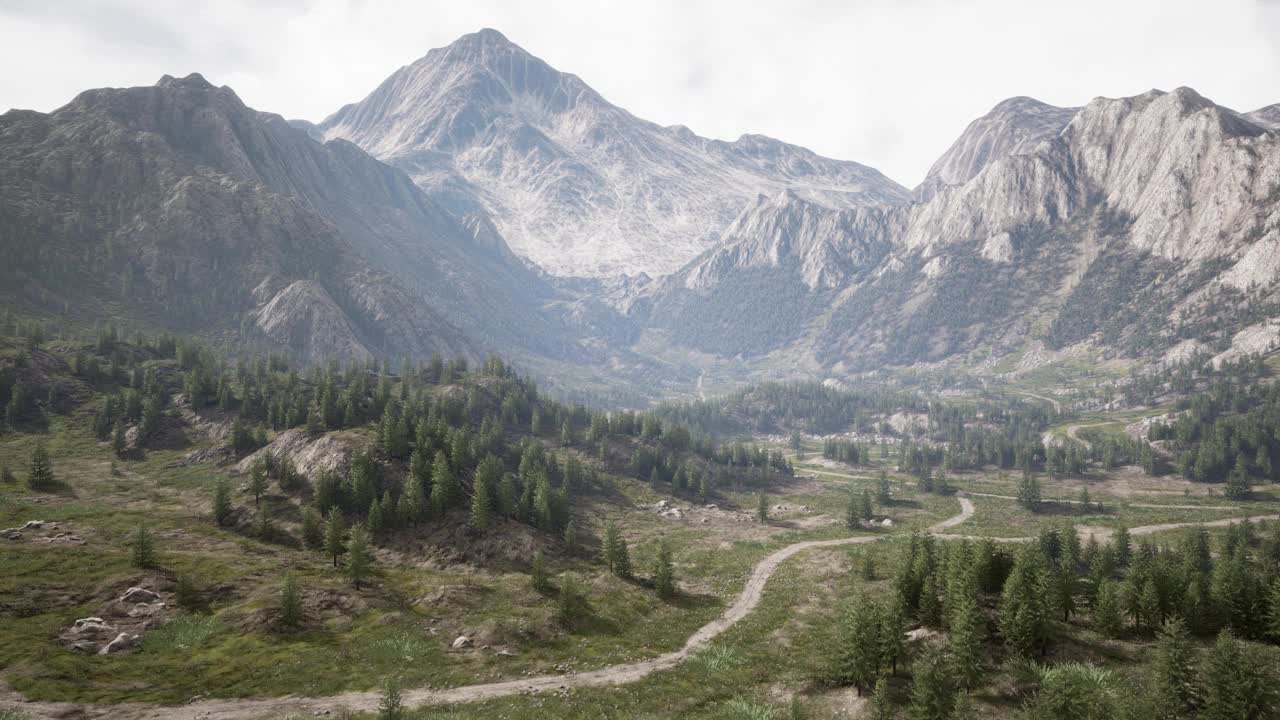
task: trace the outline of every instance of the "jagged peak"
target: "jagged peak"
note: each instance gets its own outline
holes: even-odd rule
[[[504,58],[516,57],[525,60],[538,60],[535,56],[497,30],[490,28],[484,28],[476,32],[465,34],[446,46],[432,49],[429,53],[413,65],[417,65],[429,61],[441,61],[486,66]]]
[[[207,80],[201,73],[193,72],[181,78],[177,78],[173,76],[166,74],[162,76],[155,86],[159,88],[180,88],[204,90],[212,90],[216,89],[214,85]]]
[[[1117,114],[1134,113],[1141,114],[1154,113],[1153,117],[1182,119],[1204,112],[1209,112],[1217,121],[1222,133],[1231,136],[1255,136],[1265,132],[1265,126],[1248,117],[1220,105],[1188,86],[1179,86],[1170,91],[1152,89],[1138,95],[1120,98],[1096,97],[1082,110],[1072,122],[1073,127],[1091,124],[1098,118],[1117,118]]]
[[[472,33],[465,34],[455,41],[452,45],[471,45],[478,44],[482,45],[486,44],[493,45],[509,45],[514,47],[518,47],[507,38],[503,33],[498,30],[493,28],[486,27]]]

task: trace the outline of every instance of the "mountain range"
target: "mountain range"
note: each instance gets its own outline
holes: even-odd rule
[[[571,389],[599,382],[650,396],[683,390],[708,369],[730,378],[790,375],[843,378],[879,368],[943,362],[1002,373],[1072,354],[1147,360],[1265,351],[1280,339],[1280,105],[1237,113],[1183,87],[1061,109],[1029,98],[1007,99],[970,124],[912,191],[873,169],[755,134],[726,142],[647,122],[606,101],[577,76],[559,72],[492,30],[481,30],[398,70],[369,95],[314,124],[247,108],[233,92],[194,75],[141,88],[89,90],[50,114],[14,110],[0,116],[0,245],[15,261],[1,268],[3,302],[29,315],[164,328],[318,357],[507,354]]]

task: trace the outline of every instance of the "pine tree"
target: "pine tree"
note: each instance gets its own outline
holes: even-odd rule
[[[405,720],[407,716],[404,706],[401,692],[397,681],[389,678],[384,684],[378,707],[377,720]]]
[[[962,690],[958,690],[953,701],[952,708],[947,720],[978,720],[979,717],[977,709],[972,699],[966,691]]]
[[[370,508],[376,497],[376,471],[372,457],[366,452],[357,452],[352,456],[350,474],[348,481],[349,510],[357,512]]]
[[[615,524],[611,521],[606,524],[605,533],[601,544],[600,559],[611,573],[615,572],[615,565],[617,561],[618,552],[618,548],[621,536]]]
[[[868,582],[876,581],[876,567],[874,558],[869,552],[862,557],[861,572],[861,579]]]
[[[852,530],[857,529],[860,525],[860,519],[861,515],[858,495],[851,491],[848,496],[845,515],[845,523],[846,529]]]
[[[153,539],[148,529],[144,526],[139,526],[135,532],[131,548],[131,562],[134,567],[146,569],[155,567],[157,562]]]
[[[1153,577],[1148,579],[1142,585],[1139,598],[1140,613],[1139,620],[1148,632],[1155,633],[1163,621],[1161,609],[1159,592]]]
[[[891,673],[896,675],[898,664],[906,655],[907,648],[905,639],[906,625],[905,612],[900,602],[895,599],[890,599],[881,617],[881,625],[879,633],[881,663],[889,665]]]
[[[179,573],[175,580],[174,598],[176,606],[182,609],[190,610],[194,608],[196,604],[196,593],[193,580],[190,575],[183,573]]]
[[[539,592],[546,592],[549,588],[549,579],[545,567],[543,552],[540,549],[535,552],[532,562],[531,569],[531,583],[534,589]]]
[[[625,539],[619,535],[616,550],[616,558],[614,564],[614,571],[617,576],[624,579],[630,579],[632,576],[632,567],[630,562],[628,545]]]
[[[123,458],[127,450],[127,440],[123,424],[117,423],[111,433],[111,445],[114,455],[118,458]]]
[[[436,455],[432,468],[431,507],[434,517],[443,518],[454,505],[460,492],[457,479],[442,451]]]
[[[50,491],[56,488],[56,481],[51,460],[44,442],[40,441],[35,446],[32,452],[28,480],[28,484],[31,489],[38,492]]]
[[[1131,537],[1127,526],[1122,525],[1115,530],[1113,538],[1113,543],[1116,565],[1123,568],[1128,566],[1131,560],[1132,548]]]
[[[1050,573],[1050,581],[1054,594],[1052,599],[1062,615],[1063,622],[1069,622],[1071,614],[1076,610],[1076,578],[1074,569],[1066,569],[1074,564],[1064,563],[1064,567],[1054,567]],[[1074,536],[1074,532],[1070,533]]]
[[[487,529],[491,523],[492,501],[490,490],[488,484],[481,476],[477,475],[477,479],[473,491],[469,521],[469,525],[474,529],[479,530]]]
[[[261,497],[267,493],[268,485],[265,463],[260,457],[251,464],[248,491],[254,498],[255,506],[260,505]]]
[[[897,713],[886,676],[882,676],[877,680],[871,700],[871,720],[895,720]]]
[[[365,527],[373,543],[378,543],[382,537],[385,529],[383,524],[382,507],[376,496],[371,502],[366,517]]]
[[[758,493],[756,514],[758,522],[763,524],[768,522],[769,518],[769,501],[767,496],[764,492]]]
[[[229,483],[225,477],[219,477],[215,483],[214,490],[212,515],[216,525],[220,526],[224,524],[232,512],[231,496]]]
[[[1166,705],[1171,717],[1176,717],[1192,711],[1197,704],[1199,693],[1195,663],[1195,648],[1185,622],[1178,617],[1164,623],[1157,637],[1155,647],[1154,678],[1158,694]]]
[[[1224,492],[1224,496],[1229,499],[1238,501],[1249,499],[1251,492],[1250,480],[1244,456],[1240,454],[1233,469],[1228,476]]]
[[[536,526],[549,533],[555,529],[555,505],[554,496],[550,480],[546,472],[540,470],[535,472],[533,481],[534,489],[533,513]]]
[[[571,627],[585,613],[585,604],[575,576],[571,573],[565,573],[561,579],[557,608],[557,618],[565,627]]]
[[[1236,639],[1230,630],[1223,630],[1203,660],[1201,668],[1204,684],[1204,698],[1199,717],[1204,720],[1261,720],[1274,717],[1272,705],[1275,700],[1272,680],[1268,676],[1270,665],[1263,655]]]
[[[935,573],[927,573],[921,586],[917,615],[920,622],[925,625],[932,626],[941,626],[942,610]]]
[[[872,602],[866,597],[861,597],[848,604],[841,616],[836,645],[830,661],[832,679],[840,683],[854,685],[859,696],[872,687],[876,680],[882,660],[880,634],[882,629],[880,606]]]
[[[671,550],[667,541],[664,537],[659,543],[654,575],[654,584],[658,595],[663,598],[670,598],[675,596],[676,590]]]
[[[877,502],[882,508],[890,504],[892,500],[891,485],[887,472],[881,471],[879,475],[877,489]]]
[[[1040,485],[1038,480],[1032,472],[1028,471],[1024,471],[1017,492],[1017,497],[1019,504],[1032,512],[1039,512],[1042,502]]]
[[[948,597],[948,604],[951,608],[950,619],[950,641],[951,659],[953,672],[961,687],[974,688],[981,677],[986,653],[984,642],[984,627],[985,621],[972,594],[965,594],[953,600]]]
[[[1037,547],[1028,547],[1021,553],[1004,585],[999,606],[999,619],[1000,633],[1011,654],[1030,658],[1034,649],[1046,647],[1049,632],[1048,603],[1049,591],[1047,573],[1043,565],[1045,559]]]
[[[334,568],[338,567],[338,557],[346,551],[345,534],[345,529],[342,517],[337,508],[329,511],[325,524],[324,533],[324,548],[326,553],[332,557]]]
[[[287,628],[296,628],[302,623],[303,610],[301,593],[294,575],[290,572],[285,578],[281,593],[280,616],[280,623]]]
[[[943,651],[936,647],[927,647],[917,660],[913,662],[913,676],[909,714],[912,720],[948,720],[954,704],[956,690],[951,680],[948,661]]]
[[[496,493],[495,504],[498,514],[503,517],[514,518],[517,511],[517,503],[514,479],[510,473],[501,471]]]
[[[1108,720],[1112,718],[1129,717],[1147,720],[1153,716],[1136,707],[1133,714],[1121,713],[1119,705],[1124,701],[1120,692],[1122,687],[1113,673],[1097,666],[1074,662],[1055,665],[1040,671],[1040,691],[1030,702],[1025,717],[1037,720]]]
[[[17,478],[7,464],[0,463],[0,482],[7,484],[14,484],[17,482]]]
[[[303,510],[301,530],[302,539],[305,547],[312,550],[318,550],[324,548],[324,530],[322,517],[317,509],[313,505],[309,505]]]
[[[346,549],[348,556],[346,573],[355,588],[359,589],[362,581],[371,573],[373,560],[369,548],[369,534],[363,525],[357,524],[351,530]]]
[[[269,508],[263,507],[256,512],[254,519],[254,533],[258,539],[264,542],[269,542],[273,539],[275,531],[274,525],[271,518]]]
[[[1280,578],[1277,578],[1272,584],[1268,594],[1267,631],[1268,636],[1274,641],[1280,642]]]
[[[872,497],[869,490],[864,489],[861,494],[859,512],[861,519],[868,521],[872,520],[873,514]]]
[[[1116,583],[1110,580],[1103,580],[1097,590],[1092,613],[1092,623],[1099,632],[1110,638],[1118,638],[1123,629],[1123,619],[1119,595],[1119,589]]]
[[[578,545],[577,531],[575,521],[569,520],[566,525],[563,538],[564,544],[564,554],[571,557],[576,553]]]

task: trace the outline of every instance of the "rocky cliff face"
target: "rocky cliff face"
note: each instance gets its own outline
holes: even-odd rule
[[[576,76],[559,72],[490,29],[464,37],[397,71],[367,97],[338,111],[318,126],[325,137],[348,139],[372,154],[408,172],[424,188],[456,212],[487,212],[513,249],[553,274],[598,276],[672,272],[714,243],[720,232],[758,193],[773,193],[789,188],[800,195],[841,207],[880,206],[904,201],[907,191],[872,169],[852,162],[835,161],[767,137],[748,135],[730,143],[702,138],[683,127],[659,127],[610,104]]]
[[[972,179],[991,163],[999,159],[1030,152],[1040,143],[1053,138],[1065,128],[1079,108],[1062,108],[1049,105],[1028,97],[1015,97],[999,103],[986,115],[972,122],[957,140],[933,165],[916,193],[925,196],[931,195],[943,187],[963,184]]]
[[[1004,102],[973,124],[936,164],[913,202],[873,211],[824,208],[789,194],[758,203],[732,223],[722,243],[650,291],[640,308],[646,322],[703,351],[727,356],[762,354],[790,347],[787,357],[808,356],[824,367],[849,369],[1013,352],[1035,341],[1058,347],[1084,342],[1131,357],[1190,338],[1226,345],[1244,321],[1276,308],[1280,238],[1280,137],[1263,125],[1268,109],[1243,115],[1217,105],[1186,88],[1119,99],[1100,98],[1081,109],[1054,108],[1023,97]],[[732,337],[709,332],[694,307],[743,307],[744,278],[770,295],[759,310],[786,316],[780,335],[769,336],[759,318],[736,316],[741,330]],[[759,287],[762,268],[768,268],[768,288]]]

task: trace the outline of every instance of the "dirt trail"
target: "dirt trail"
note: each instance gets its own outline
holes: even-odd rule
[[[1057,400],[1044,396],[1028,392],[1014,390],[1015,393],[1044,401],[1050,403],[1056,413],[1061,413],[1061,405]]]
[[[572,688],[596,687],[634,682],[652,673],[673,667],[712,641],[750,613],[759,603],[768,580],[779,565],[796,554],[812,549],[878,542],[886,537],[873,535],[796,543],[777,550],[759,562],[739,595],[720,617],[697,630],[680,649],[649,659],[575,674],[551,675],[445,689],[411,689],[403,691],[404,702],[411,707],[471,702],[513,695]],[[346,693],[322,698],[299,698],[291,697],[245,700],[203,700],[179,707],[140,705],[97,706],[56,703],[20,703],[21,698],[10,691],[0,695],[0,699],[39,717],[111,718],[115,720],[252,720],[276,713],[310,713],[318,710],[344,708],[354,711],[375,711],[380,699],[379,691]],[[959,498],[962,512],[929,528],[930,532],[938,532],[962,523],[974,514],[974,506],[968,499]]]
[[[1280,519],[1280,514],[1230,518],[1205,522],[1189,522],[1169,523],[1137,527],[1129,530],[1131,535],[1142,535],[1177,529],[1200,527],[1225,527],[1247,520],[1251,522]]]
[[[782,562],[805,550],[877,542],[891,536],[882,535],[799,542],[777,550],[758,562],[739,596],[723,614],[694,633],[682,648],[653,658],[575,674],[551,675],[444,689],[411,689],[403,691],[404,702],[410,707],[462,703],[551,690],[608,686],[638,681],[652,673],[676,666],[744,618],[758,605],[769,578]],[[51,719],[72,717],[84,720],[255,720],[285,713],[310,714],[344,708],[352,711],[375,712],[381,695],[378,691],[354,692],[319,698],[292,697],[234,700],[200,700],[184,706],[162,706],[135,704],[113,705],[85,705],[66,703],[24,703],[19,695],[7,689],[0,691],[0,708],[12,706],[39,718]],[[957,496],[962,512],[928,528],[937,538],[983,540],[981,536],[954,535],[939,532],[964,523],[976,513],[972,500]],[[1129,533],[1138,535],[1195,526],[1225,526],[1245,518],[1233,518],[1203,523],[1173,523],[1133,528]],[[1024,542],[1033,538],[990,538],[998,542]],[[1278,519],[1280,515],[1255,516],[1249,520]]]
[[[1107,422],[1097,422],[1086,424],[1071,424],[1066,427],[1066,434],[1070,439],[1083,445],[1086,450],[1091,450],[1092,446],[1090,442],[1079,437],[1078,434],[1079,430],[1088,428],[1104,426],[1113,423]]]
[[[1138,508],[1157,509],[1206,510],[1239,512],[1247,509],[1235,506],[1197,505],[1140,503],[1124,502],[1125,506]],[[986,497],[1016,501],[1017,497],[998,494],[966,491],[966,494],[971,496]],[[1041,502],[1059,504],[1080,504],[1080,500],[1056,499],[1045,499]]]

